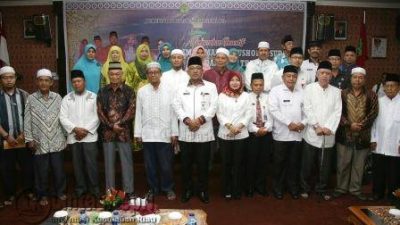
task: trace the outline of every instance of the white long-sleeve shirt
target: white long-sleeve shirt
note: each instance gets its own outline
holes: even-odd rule
[[[179,129],[179,140],[187,142],[207,142],[215,140],[212,123],[212,119],[215,115],[217,109],[217,105],[218,95],[216,86],[213,83],[203,80],[203,85],[187,85],[179,87],[176,94],[173,105],[176,114],[180,122]],[[196,132],[190,131],[188,126],[183,123],[183,120],[187,117],[193,120],[203,115],[206,121]]]
[[[177,118],[173,109],[173,102],[174,94],[172,88],[161,82],[157,90],[151,84],[147,84],[138,90],[136,102],[135,127],[134,128],[134,137],[142,138],[142,142],[158,142],[171,143],[171,136],[178,136],[178,123]]]
[[[271,87],[271,83],[272,79],[278,70],[278,68],[277,64],[273,61],[269,60],[264,60],[256,59],[247,63],[245,73],[245,85],[246,87],[250,92],[251,88],[251,77],[253,73],[257,73],[258,72],[263,73],[264,81],[264,92],[268,93],[270,91]]]
[[[249,94],[243,91],[240,96],[237,98],[230,97],[223,93],[219,94],[218,101],[217,111],[216,115],[220,125],[218,132],[218,137],[224,140],[238,140],[243,139],[248,137],[249,135],[247,128],[251,117],[251,113],[250,104]],[[240,133],[232,137],[228,136],[230,132],[228,128],[224,125],[231,124],[234,126],[238,126],[240,124],[244,125]]]
[[[85,92],[80,95],[76,94],[75,92],[71,92],[62,99],[60,114],[60,121],[62,125],[68,134],[67,141],[68,144],[73,144],[77,142],[96,142],[98,138],[98,134],[97,129],[100,123],[97,112],[97,106],[96,101],[97,95],[92,92],[86,90]],[[76,127],[83,128],[89,131],[86,137],[79,141],[75,139],[75,134],[72,130]]]
[[[303,70],[305,74],[306,72],[306,77],[312,81],[310,82],[315,82],[316,78],[316,74],[318,67],[318,63],[315,63],[311,61],[308,59],[309,60],[304,60],[300,68],[302,72]]]
[[[306,73],[306,72],[300,69],[298,72],[297,80],[296,85],[297,88],[301,88],[300,87],[304,89],[308,84],[316,82],[315,81],[315,74],[313,77],[309,77],[311,76],[310,73]],[[275,74],[271,82],[271,89],[276,86],[283,84],[282,76],[283,74],[283,69],[281,69]]]
[[[307,126],[304,135],[304,140],[309,144],[317,148],[321,148],[323,143],[325,137],[325,147],[328,148],[333,147],[335,140],[335,133],[341,118],[342,106],[341,93],[340,89],[330,85],[325,89],[320,86],[318,82],[307,85],[304,94],[304,112],[306,116],[307,122]],[[322,127],[328,128],[334,134],[327,136],[317,136],[317,135],[313,126],[318,124],[321,128]]]
[[[257,96],[254,92],[250,92],[252,93],[249,93],[249,99],[250,103],[249,108],[250,106],[251,117],[249,122],[248,127],[249,132],[253,133],[257,132],[260,128],[258,128],[256,124],[257,114],[256,108],[257,104]],[[272,131],[272,118],[270,114],[269,114],[267,102],[268,97],[265,93],[261,93],[259,99],[260,102],[262,119],[264,123],[264,129],[265,127],[268,131]]]
[[[182,69],[181,69],[177,71],[173,69],[170,70],[165,72],[164,72],[161,77],[161,82],[174,90],[174,94],[180,86],[187,85],[189,81],[190,78],[186,71],[185,71]]]
[[[304,96],[304,92],[302,88],[296,87],[293,91],[289,90],[285,84],[281,84],[271,89],[268,100],[268,107],[269,111],[273,118],[274,123],[273,128],[273,139],[277,141],[302,141],[303,132],[298,132],[290,131],[288,127],[289,123],[301,123],[305,125],[307,124],[303,110]]]
[[[371,142],[376,142],[377,146],[374,153],[390,156],[400,157],[398,150],[400,143],[400,93],[395,98],[391,99],[386,96],[379,98],[379,112],[371,130]]]

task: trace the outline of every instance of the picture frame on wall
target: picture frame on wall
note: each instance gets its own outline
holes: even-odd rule
[[[386,58],[387,56],[387,38],[383,37],[373,37],[372,40],[371,57],[374,58]]]
[[[335,31],[334,34],[334,40],[346,40],[347,38],[347,21],[339,20],[341,21],[335,21],[334,24]]]
[[[24,19],[23,21],[24,27],[23,25],[24,29],[24,38],[27,39],[31,39],[36,38],[35,29],[35,27],[32,19]]]

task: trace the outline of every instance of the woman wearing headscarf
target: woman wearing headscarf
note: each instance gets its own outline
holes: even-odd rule
[[[161,67],[161,72],[165,72],[170,70],[171,68],[172,70],[172,64],[170,60],[171,53],[172,49],[172,45],[170,43],[166,42],[160,46],[160,55],[158,61],[160,63]]]
[[[236,72],[232,71],[229,75],[229,82],[220,95],[218,99],[218,107],[216,115],[220,125],[218,133],[218,137],[220,138],[220,146],[222,155],[223,171],[223,194],[226,199],[240,199],[242,190],[241,179],[242,178],[244,169],[243,164],[243,155],[244,153],[246,140],[249,135],[247,127],[251,117],[251,112],[249,94],[243,91],[243,84],[241,75]]]
[[[137,47],[136,52],[136,57],[135,61],[129,64],[129,65],[137,71],[136,77],[133,80],[133,88],[136,94],[140,87],[141,87],[147,84],[148,83],[146,73],[146,69],[147,71],[146,65],[151,62],[152,62],[152,58],[149,46],[146,44],[141,44]]]
[[[87,44],[84,49],[84,53],[79,59],[75,65],[74,64],[73,70],[81,70],[84,74],[86,82],[86,89],[92,92],[97,94],[100,88],[101,68],[101,64],[95,59],[96,55],[96,47],[92,44]]]
[[[238,72],[243,76],[244,72],[244,70],[240,62],[239,57],[239,50],[235,48],[231,48],[230,50],[229,48],[229,57],[228,55],[229,62],[227,66],[228,69]]]
[[[211,69],[208,59],[208,55],[205,48],[202,46],[200,45],[192,49],[191,56],[191,57],[195,56],[199,56],[202,60],[203,70],[204,71]]]
[[[130,66],[126,62],[123,56],[123,54],[122,49],[118,46],[114,45],[109,50],[107,59],[102,68],[101,73],[102,74],[101,87],[103,87],[108,84],[110,83],[110,81],[108,75],[109,63],[112,62],[119,62],[121,65],[123,73],[122,76],[122,80],[124,80],[126,85],[131,86],[129,87],[134,88],[135,80],[137,76],[137,72],[135,68]]]

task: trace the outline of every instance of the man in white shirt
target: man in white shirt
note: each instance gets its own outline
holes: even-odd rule
[[[321,42],[319,41],[310,41],[308,45],[308,47],[307,51],[309,55],[309,59],[308,59],[304,61],[303,62],[301,66],[301,70],[307,73],[307,77],[308,77],[313,81],[315,81],[316,76],[316,72],[320,61],[321,61]]]
[[[299,182],[301,154],[301,149],[302,131],[304,130],[306,122],[303,110],[303,89],[297,86],[298,67],[291,65],[289,65],[284,67],[282,78],[284,83],[273,88],[269,94],[268,103],[268,109],[273,118],[274,123],[273,130],[274,147],[273,160],[274,163],[273,168],[273,190],[275,198],[279,199],[283,199],[283,190],[285,190],[285,183],[289,186],[286,188],[290,193],[293,199],[299,199]]]
[[[161,67],[159,63],[155,62],[147,63],[147,78],[149,83],[139,89],[137,96],[136,105],[135,125],[134,136],[138,143],[143,143],[143,151],[147,180],[150,187],[147,198],[151,199],[161,191],[165,192],[168,200],[174,200],[176,196],[173,190],[174,185],[173,176],[173,170],[172,166],[174,153],[173,148],[177,145],[178,127],[178,122],[172,107],[173,96],[173,89],[160,81],[161,75]],[[159,176],[157,173],[158,169],[160,172]],[[157,180],[160,176],[160,182]]]
[[[290,51],[289,58],[290,65],[292,65],[298,68],[297,77],[296,87],[304,89],[308,84],[315,82],[315,76],[310,77],[310,73],[306,73],[306,72],[301,70],[301,66],[303,62],[304,58],[303,55],[303,51],[301,47],[295,47]],[[272,88],[281,84],[283,84],[283,72],[283,68],[276,73],[272,81]]]
[[[173,93],[175,93],[178,87],[187,84],[189,80],[189,76],[186,71],[183,70],[184,60],[184,54],[182,50],[180,49],[174,49],[173,51],[172,49],[170,60],[172,64],[172,69],[163,73],[161,77],[161,82],[165,85],[171,89],[173,89]]]
[[[301,197],[308,198],[311,190],[309,181],[315,161],[318,161],[318,167],[319,175],[315,189],[318,194],[325,200],[330,200],[331,196],[327,192],[328,185],[331,172],[333,153],[332,149],[335,143],[335,133],[341,117],[342,108],[341,93],[340,89],[332,86],[329,83],[332,76],[332,65],[327,61],[323,61],[318,65],[317,75],[318,81],[307,86],[304,93],[304,112],[307,120],[307,124],[304,135],[305,142],[302,155],[302,159],[300,179],[301,187]]]
[[[270,91],[271,87],[271,82],[273,77],[276,73],[278,71],[278,67],[276,63],[268,58],[270,57],[270,45],[268,42],[262,41],[258,43],[258,59],[253,60],[249,62],[246,66],[245,75],[245,86],[248,91],[251,91],[251,77],[253,73],[263,73],[264,79],[264,92],[268,93]]]
[[[272,120],[268,114],[267,105],[267,95],[263,93],[264,87],[264,77],[262,73],[253,73],[251,79],[251,86],[252,92],[249,94],[251,111],[251,117],[249,125],[248,123],[249,136],[248,147],[246,155],[246,197],[253,197],[255,191],[262,196],[267,196],[266,183],[268,157],[271,151],[272,141],[271,131],[272,129]]]
[[[373,171],[373,194],[370,200],[378,200],[384,198],[385,192],[390,200],[394,198],[392,192],[399,187],[400,181],[400,101],[400,76],[397,74],[386,74],[386,78],[384,84],[384,88],[386,95],[383,97],[379,98],[379,112],[371,131],[371,147],[373,151],[373,160],[374,164]]]
[[[181,200],[184,203],[189,201],[193,194],[194,186],[192,182],[192,166],[196,161],[199,179],[198,180],[198,192],[200,200],[205,203],[209,203],[208,184],[208,180],[210,149],[211,141],[215,140],[213,129],[212,120],[216,112],[218,95],[216,85],[202,79],[203,71],[201,58],[197,56],[189,58],[188,65],[188,73],[190,77],[188,84],[179,88],[175,97],[173,106],[180,122],[179,133],[179,138],[181,150],[182,175],[183,187],[184,191]]]
[[[61,104],[60,117],[60,122],[68,134],[67,142],[70,146],[72,153],[72,158],[74,170],[75,182],[75,194],[78,199],[89,190],[96,198],[100,197],[97,158],[98,151],[97,144],[98,136],[97,129],[100,123],[97,113],[96,98],[98,97],[92,92],[86,90],[86,86],[84,74],[81,70],[71,70],[71,82],[74,90],[64,97]],[[88,177],[87,182],[85,177]],[[87,174],[84,173],[86,169]]]

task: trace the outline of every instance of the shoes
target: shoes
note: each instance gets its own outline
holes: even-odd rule
[[[283,193],[281,192],[274,192],[273,194],[276,199],[281,200],[283,199]]]
[[[330,194],[326,193],[321,193],[319,194],[322,199],[326,201],[330,201],[332,198],[332,196]]]
[[[383,195],[375,194],[371,195],[368,199],[370,201],[378,201],[383,199]]]
[[[232,195],[230,194],[225,194],[224,197],[226,200],[231,200],[232,199]]]
[[[64,194],[60,195],[62,196],[58,196],[58,199],[62,201],[65,201],[67,198],[68,197]]]
[[[233,197],[233,199],[238,200],[242,199],[241,198],[241,194],[234,194]]]
[[[365,194],[361,193],[360,194],[352,195],[355,197],[359,200],[364,201],[368,200],[368,198]]]
[[[13,196],[9,197],[6,201],[5,199],[4,204],[6,206],[8,206],[12,205],[15,200],[15,196]]]
[[[309,198],[309,194],[306,192],[304,192],[299,195],[304,199],[308,199]]]
[[[292,198],[292,199],[296,200],[299,199],[299,193],[297,192],[292,192],[290,193]]]
[[[188,202],[191,198],[193,195],[191,190],[186,190],[182,196],[181,198],[181,202],[184,203]]]
[[[167,192],[167,199],[170,200],[175,200],[176,199],[176,195],[174,191],[171,190]]]
[[[148,201],[152,201],[154,198],[156,194],[153,190],[150,189],[145,195],[145,197]]]
[[[96,193],[92,193],[92,196],[96,199],[100,199],[101,197],[100,193],[98,192],[94,192]]]
[[[75,192],[74,197],[79,199],[80,198],[87,193],[82,192],[80,193]]]
[[[136,196],[134,192],[129,192],[131,193],[126,193],[125,196],[125,200],[129,200],[135,198]]]
[[[338,198],[344,195],[344,193],[338,191],[334,191],[336,192],[333,192],[332,197],[334,198]]]
[[[45,206],[49,204],[47,197],[41,197],[40,202],[39,200],[39,204],[42,206]]]
[[[207,192],[200,192],[198,197],[199,197],[202,202],[206,204],[207,204],[211,201],[209,201],[209,196]]]
[[[255,191],[260,195],[265,197],[268,196],[268,192],[264,189],[256,189]]]
[[[248,192],[247,190],[245,194],[246,196],[247,197],[252,198],[254,195],[254,191],[252,190],[248,190]]]

